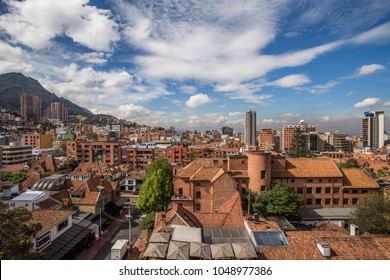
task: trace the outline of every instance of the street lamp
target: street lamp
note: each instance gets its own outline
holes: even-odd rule
[[[99,198],[100,200],[98,206],[100,211],[99,212],[99,237],[103,236],[102,235],[102,204],[104,200],[104,199],[102,200],[100,196],[102,191],[105,188],[102,186],[97,186],[97,187],[99,190]]]

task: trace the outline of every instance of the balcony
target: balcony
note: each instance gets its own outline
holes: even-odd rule
[[[190,196],[174,196],[173,195],[172,200],[179,201],[177,200],[184,201],[189,201],[194,199]]]

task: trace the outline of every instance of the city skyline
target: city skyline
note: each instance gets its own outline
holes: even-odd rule
[[[243,132],[245,111],[251,109],[257,112],[257,128],[277,128],[289,124],[297,124],[301,119],[316,126],[318,131],[338,130],[352,134],[362,134],[362,119],[364,111],[385,111],[385,130],[389,131],[389,118],[390,16],[390,1],[328,1],[321,3],[306,1],[261,1],[231,2],[201,1],[194,3],[139,1],[98,1],[76,0],[55,3],[42,0],[30,0],[22,2],[8,1],[0,3],[0,73],[21,72],[37,79],[49,90],[97,113],[105,113],[147,125],[167,127],[174,126],[179,129],[218,129],[226,125]]]

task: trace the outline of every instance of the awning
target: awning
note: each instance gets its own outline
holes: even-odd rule
[[[147,247],[144,252],[143,257],[152,258],[156,258],[165,259],[167,254],[168,244],[169,243],[149,243]]]
[[[168,243],[170,238],[170,233],[157,232],[152,234],[149,240],[149,242],[154,243]]]
[[[257,259],[258,257],[252,244],[248,243],[233,243],[232,246],[234,254],[236,259],[243,259],[247,260],[252,259]]]
[[[60,260],[71,250],[84,238],[89,234],[99,231],[97,229],[97,225],[85,220],[83,220],[78,223],[72,225],[72,227],[65,232],[60,236],[53,241],[48,247],[43,250],[43,253],[45,253],[45,258],[49,260]]]
[[[211,252],[210,245],[205,243],[199,242],[191,242],[190,245],[190,257],[195,258],[204,259],[208,260],[211,259]]]
[[[221,244],[214,244],[210,245],[212,258],[215,259],[233,259],[234,257],[234,255],[232,247],[230,243],[225,243]]]
[[[170,243],[169,241],[169,246],[167,255],[167,259],[174,260],[187,260],[189,259],[190,245],[188,242],[171,241]]]

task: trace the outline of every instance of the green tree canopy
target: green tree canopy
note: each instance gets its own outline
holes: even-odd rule
[[[141,230],[149,230],[153,228],[154,226],[155,215],[156,213],[154,212],[150,212],[145,218],[140,221],[139,225]]]
[[[303,158],[308,156],[312,154],[311,153],[308,148],[307,138],[303,133],[301,129],[297,128],[294,132],[292,140],[291,148],[288,150],[287,155],[292,158]]]
[[[30,175],[26,173],[18,172],[12,172],[0,171],[0,182],[7,182],[20,183],[26,180]]]
[[[338,167],[341,168],[359,168],[359,166],[357,160],[353,158],[348,159],[346,162],[344,162],[339,164]]]
[[[303,201],[302,197],[298,194],[289,186],[278,181],[269,191],[263,192],[258,195],[255,200],[253,207],[254,211],[264,216],[275,215],[282,215],[289,219],[295,220],[299,220],[298,208],[303,205]]]
[[[35,235],[42,228],[41,224],[34,224],[28,223],[32,217],[32,213],[23,207],[17,207],[12,209],[8,209],[8,205],[0,201],[0,259],[5,260],[19,260],[40,259],[44,258],[42,252],[37,252],[32,249],[33,246],[32,239]]]
[[[143,181],[143,184],[140,190],[139,197],[136,204],[137,208],[148,213],[154,211],[164,211],[170,202],[173,192],[173,175],[172,168],[169,162],[165,158],[161,157],[154,160],[147,170],[146,175]]]
[[[390,198],[386,197],[383,194],[377,193],[373,194],[370,194],[364,202],[364,203],[358,205],[353,212],[350,222],[355,224],[359,226],[361,232],[366,232],[374,234],[390,234]]]

